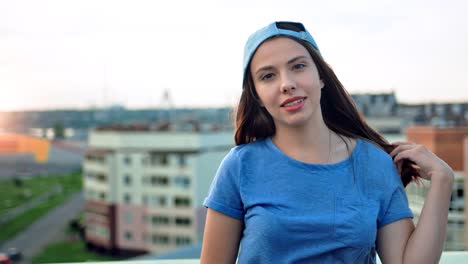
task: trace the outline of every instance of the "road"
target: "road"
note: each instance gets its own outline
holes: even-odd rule
[[[77,214],[83,210],[84,206],[84,198],[82,192],[80,192],[75,194],[66,202],[53,210],[38,220],[27,229],[22,232],[12,239],[7,241],[0,246],[0,251],[4,252],[11,247],[15,247],[23,253],[23,258],[21,262],[14,262],[20,264],[30,264],[32,257],[39,253],[45,246],[61,237],[65,228],[70,220],[77,216]]]

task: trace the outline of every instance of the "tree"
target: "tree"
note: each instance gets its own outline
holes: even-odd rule
[[[53,126],[54,138],[57,139],[64,139],[65,137],[65,130],[64,126],[62,122],[56,122]]]

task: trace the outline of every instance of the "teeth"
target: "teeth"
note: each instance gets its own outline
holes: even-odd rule
[[[300,99],[293,101],[284,105],[286,107],[292,106],[299,103],[303,101],[305,99]]]

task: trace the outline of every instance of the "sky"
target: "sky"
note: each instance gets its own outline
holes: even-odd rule
[[[394,91],[400,103],[451,102],[468,102],[468,7],[468,2],[461,0],[331,0],[327,1],[301,0],[209,0],[133,1],[100,0],[18,1],[0,0],[0,111],[97,108],[119,105],[129,108],[151,108],[172,105],[178,107],[204,107],[235,106],[241,93],[243,47],[250,34],[273,21],[289,20],[302,22],[315,38],[323,56],[350,93],[377,93]],[[164,96],[166,90],[170,98]]]

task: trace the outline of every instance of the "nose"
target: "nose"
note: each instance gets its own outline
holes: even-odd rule
[[[287,74],[283,74],[282,78],[281,79],[281,83],[280,90],[282,93],[286,93],[291,92],[291,91],[296,89],[296,84],[292,78]]]

